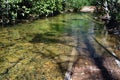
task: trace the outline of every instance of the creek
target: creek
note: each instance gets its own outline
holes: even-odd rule
[[[80,54],[82,56],[87,56],[88,59],[83,60],[81,64],[83,64],[89,60],[89,58],[93,59],[97,67],[101,69],[106,69],[102,64],[101,60],[96,60],[97,58],[106,57],[114,57],[106,51],[106,49],[109,51],[119,59],[120,57],[120,50],[119,52],[120,46],[120,41],[118,36],[108,34],[104,28],[104,25],[100,22],[94,20],[92,14],[84,13],[67,13],[65,14],[60,14],[60,15],[48,18],[40,19],[32,22],[24,23],[20,23],[16,25],[6,27],[2,27],[0,30],[0,51],[1,49],[0,56],[0,79],[3,80],[9,79],[12,80],[35,80],[33,79],[40,80],[63,80],[64,75],[67,70],[71,70],[72,71],[74,64],[79,61]],[[117,66],[120,66],[120,65],[116,65],[113,67]],[[98,45],[101,44],[102,46]],[[100,64],[97,63],[100,62]],[[73,52],[72,54],[70,53]],[[110,59],[105,59],[108,60]],[[72,64],[69,63],[71,62]],[[106,73],[107,75],[107,70]],[[104,75],[103,78],[105,77]]]

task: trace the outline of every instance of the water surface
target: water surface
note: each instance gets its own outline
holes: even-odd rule
[[[93,21],[91,14],[77,13],[71,13],[69,14],[63,14],[53,17],[42,19],[37,20],[33,22],[24,23],[20,23],[16,25],[8,27],[4,27],[0,29],[0,50],[1,48],[0,57],[0,79],[4,80],[8,79],[15,80],[35,80],[33,79],[40,80],[63,80],[64,74],[66,72],[68,65],[69,58],[73,47],[77,47],[79,49],[85,46],[85,45],[81,43],[89,43],[89,39],[91,44],[94,44],[92,37],[93,36],[102,41],[105,40],[103,41],[109,44],[105,47],[110,47],[115,49],[117,48],[112,46],[116,46],[119,41],[115,36],[109,37],[111,35],[107,35],[107,37],[106,38],[106,34],[103,30],[103,25],[97,23],[100,23],[94,20]],[[97,44],[93,45],[97,48],[98,55],[103,55],[107,56],[109,54],[104,51],[105,50],[100,50]],[[88,47],[92,50],[91,53],[95,51],[90,47],[92,45],[88,45]],[[88,51],[84,48],[82,54],[86,55],[84,51]],[[99,28],[96,31],[95,28]],[[90,55],[88,56],[92,56],[94,55]]]

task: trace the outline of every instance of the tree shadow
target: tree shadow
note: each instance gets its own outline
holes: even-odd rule
[[[59,24],[61,23],[57,24],[59,23],[51,23],[50,26],[51,26],[51,30],[53,30],[59,32],[60,32],[60,33],[65,31],[65,25],[63,24]]]
[[[58,43],[71,47],[76,47],[73,45],[67,44],[66,40],[58,35],[57,34],[56,32],[49,32],[42,34],[43,33],[38,34],[34,34],[34,38],[33,36],[32,40],[29,41],[29,42],[34,44],[37,43],[49,43],[47,44],[52,43]],[[68,36],[68,35],[67,34],[67,36]],[[70,37],[70,36],[69,35],[69,37]]]
[[[51,33],[53,32],[49,33],[39,34],[35,34],[35,35],[31,41],[28,42],[35,43],[64,43],[64,41],[59,39],[59,38],[55,36],[55,33]]]
[[[87,48],[87,49],[89,52],[90,56],[94,61],[95,65],[100,69],[102,76],[104,80],[115,80],[109,72],[105,66],[104,68],[103,60],[104,60],[102,56],[97,55],[95,49],[94,48],[87,37],[84,38],[84,43],[86,44]]]

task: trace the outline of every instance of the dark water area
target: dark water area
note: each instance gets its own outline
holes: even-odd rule
[[[88,58],[88,64],[89,62],[89,58],[91,58],[98,68],[103,69],[107,69],[102,65],[105,64],[104,61],[101,61],[101,56],[104,57],[110,57],[112,56],[93,39],[95,38],[101,44],[110,51],[114,53],[119,59],[120,55],[120,50],[119,52],[120,46],[120,40],[118,36],[108,34],[105,29],[103,24],[102,23],[95,20],[93,18],[92,14],[84,13],[71,13],[67,14],[61,14],[57,16],[38,20],[35,21],[22,24],[22,23],[9,27],[2,27],[0,30],[0,80],[52,80],[63,80],[65,72],[67,71],[68,65],[68,64],[72,58],[77,55],[74,54],[74,50],[72,56],[70,55],[74,47],[76,50],[77,54],[78,55],[87,56]],[[82,61],[82,64],[84,64],[84,61]],[[107,60],[109,59],[104,59]]]

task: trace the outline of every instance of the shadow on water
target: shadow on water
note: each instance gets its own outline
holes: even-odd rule
[[[59,32],[63,32],[65,29],[64,25],[65,26],[64,24],[57,24],[51,23],[50,26],[51,26],[51,30],[54,30]]]
[[[52,43],[58,43],[66,45],[71,47],[71,45],[66,44],[65,40],[63,39],[58,38],[63,35],[64,35],[65,32],[67,32],[67,36],[70,35],[71,37],[71,28],[66,28],[64,24],[60,24],[52,23],[50,24],[51,28],[50,26],[51,31],[49,32],[44,33],[34,34],[34,37],[29,42],[34,44],[35,43],[49,43],[47,44]],[[66,66],[68,63],[68,61],[57,61],[60,60],[55,58],[58,58],[62,55],[56,55],[56,53],[55,53],[51,50],[49,50],[44,47],[44,51],[45,50],[50,54],[46,54],[38,50],[36,53],[41,54],[43,58],[48,58],[52,60],[57,64],[61,74],[64,75],[64,74],[67,70],[67,66]],[[70,55],[65,55],[68,56]]]
[[[64,41],[59,39],[60,36],[64,35],[66,28],[64,24],[60,23],[51,23],[49,24],[50,28],[50,31],[48,31],[44,33],[40,33],[34,34],[34,36],[32,40],[29,42],[34,43],[63,43]]]
[[[64,43],[64,41],[63,41],[58,38],[54,37],[54,33],[46,33],[42,34],[35,34],[35,35],[31,41],[28,42],[35,43]]]
[[[96,66],[100,69],[102,76],[104,80],[116,80],[111,76],[113,75],[109,74],[108,70],[104,67],[103,62],[103,58],[101,56],[97,55],[95,49],[94,48],[87,37],[84,37],[84,42],[87,47],[88,52],[89,50],[90,56],[94,61]]]

